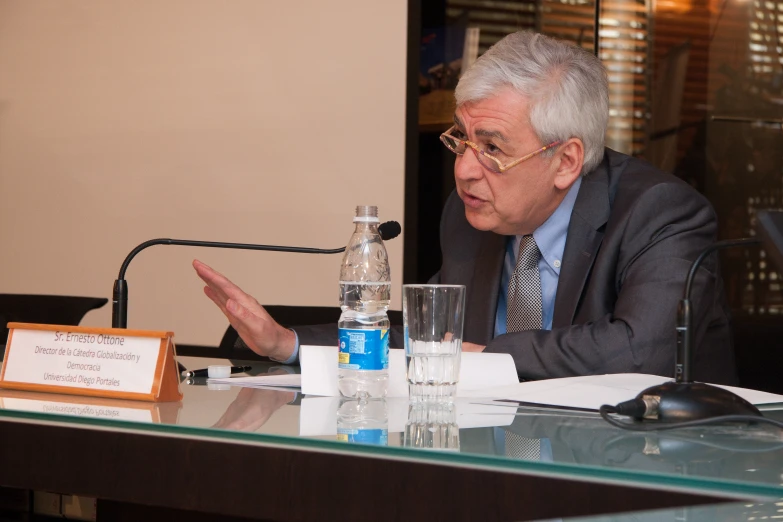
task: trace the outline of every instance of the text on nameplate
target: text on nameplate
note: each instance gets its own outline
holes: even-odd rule
[[[127,336],[99,333],[80,333],[63,331],[30,330],[18,329],[13,332],[13,349],[6,354],[4,381],[134,393],[150,394],[153,386],[160,348],[161,340],[156,338]]]

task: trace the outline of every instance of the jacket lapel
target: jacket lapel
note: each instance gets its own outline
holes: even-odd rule
[[[558,281],[553,318],[552,328],[565,327],[571,325],[587,279],[604,235],[603,227],[609,219],[610,209],[607,164],[606,158],[597,169],[583,178],[571,216],[563,257],[563,267]]]
[[[487,233],[483,235],[479,253],[479,257],[476,259],[472,281],[472,291],[468,292],[466,307],[465,328],[464,337],[466,341],[481,344],[486,344],[493,338],[498,296],[505,250],[506,237],[492,233]]]

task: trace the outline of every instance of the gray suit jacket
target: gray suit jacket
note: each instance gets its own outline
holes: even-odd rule
[[[583,179],[571,216],[556,296],[552,329],[520,332],[493,337],[506,237],[474,229],[466,220],[462,201],[453,193],[446,203],[441,223],[442,267],[433,282],[467,285],[464,341],[486,345],[486,351],[512,354],[521,378],[538,379],[593,374],[631,372],[673,376],[676,341],[675,325],[676,311],[690,265],[701,251],[716,240],[717,221],[708,200],[679,179],[661,172],[646,163],[608,149],[601,164]],[[715,255],[706,260],[696,277],[692,295],[694,318],[694,379],[733,385],[736,380],[729,316]]]
[[[453,192],[445,206],[441,222],[442,268],[430,282],[467,285],[464,341],[486,345],[486,351],[512,354],[521,379],[539,379],[594,374],[632,372],[673,376],[676,344],[675,325],[676,311],[690,265],[701,251],[716,240],[717,222],[712,208],[705,198],[682,181],[634,158],[607,149],[601,164],[583,179],[571,216],[556,296],[552,331],[534,330],[493,337],[506,237],[474,229],[466,220],[462,201]],[[693,378],[708,382],[735,385],[736,379],[729,315],[715,254],[706,259],[695,280],[692,297],[695,330]],[[336,344],[336,325],[295,328],[302,344]],[[392,331],[391,346],[402,346],[400,331]]]

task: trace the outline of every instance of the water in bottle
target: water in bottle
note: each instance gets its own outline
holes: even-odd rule
[[[386,313],[390,300],[390,272],[387,252],[378,231],[377,206],[360,206],[356,208],[355,229],[346,248],[340,272],[340,301],[342,312],[338,325],[339,340],[338,388],[343,397],[365,400],[386,397],[388,374],[389,321]]]

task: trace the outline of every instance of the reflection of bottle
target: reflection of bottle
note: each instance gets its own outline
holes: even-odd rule
[[[367,400],[347,399],[341,399],[337,415],[337,439],[342,441],[378,445],[388,445],[388,417],[386,401],[382,399]]]
[[[345,250],[340,275],[340,301],[342,313],[338,323],[339,341],[338,387],[342,396],[363,399],[386,397],[388,374],[389,322],[386,312],[389,305],[391,283],[387,252],[378,231],[377,206],[358,206],[354,220],[356,227]]]
[[[452,450],[459,451],[460,447],[459,428],[457,423],[456,404],[450,401],[437,400],[429,401],[414,401],[409,404],[408,417],[404,437],[404,446],[409,447]]]

